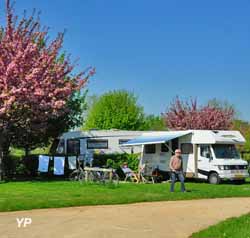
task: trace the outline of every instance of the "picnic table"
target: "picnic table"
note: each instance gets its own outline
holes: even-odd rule
[[[89,177],[90,173],[95,172],[108,173],[109,175],[109,180],[112,181],[113,173],[115,170],[111,168],[107,168],[93,167],[84,167],[85,175],[85,180],[88,181],[90,176]]]

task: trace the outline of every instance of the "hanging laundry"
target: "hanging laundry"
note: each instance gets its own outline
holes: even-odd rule
[[[63,157],[54,157],[54,175],[63,175],[64,173],[65,158]]]
[[[39,162],[38,171],[41,172],[48,172],[49,161],[50,157],[48,156],[43,155],[39,155]]]
[[[76,156],[70,156],[69,155],[68,160],[69,169],[72,170],[76,169]]]

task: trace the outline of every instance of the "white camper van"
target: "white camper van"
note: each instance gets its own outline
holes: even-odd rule
[[[183,162],[183,167],[186,177],[190,177],[209,180],[208,181],[213,184],[218,184],[222,179],[244,181],[249,175],[247,162],[242,160],[236,146],[246,143],[244,137],[237,131],[223,131],[201,130],[189,130],[185,131],[152,132],[144,133],[138,137],[122,144],[122,146],[141,146],[142,151],[141,163],[146,165],[148,173],[152,173],[153,170],[157,168],[161,171],[166,172],[170,172],[169,167],[169,161],[175,149],[180,148],[182,152]]]
[[[116,153],[138,153],[142,150],[140,146],[136,146],[132,148],[130,147],[120,147],[121,144],[130,140],[142,134],[142,131],[132,131],[118,130],[114,129],[112,130],[100,130],[78,131],[70,131],[63,134],[58,138],[54,142],[51,148],[51,153],[56,154],[81,155],[82,157],[88,155],[95,153],[99,154],[99,153],[103,154]]]

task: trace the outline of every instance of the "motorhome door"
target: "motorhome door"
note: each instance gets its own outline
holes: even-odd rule
[[[200,144],[198,148],[198,177],[200,178],[204,178],[206,179],[211,168],[211,162],[213,159],[213,158],[210,145],[206,144]]]

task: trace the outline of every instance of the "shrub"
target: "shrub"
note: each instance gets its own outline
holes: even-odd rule
[[[95,154],[94,157],[93,166],[104,167],[102,166],[110,167],[116,169],[117,169],[125,162],[129,163],[128,164],[128,167],[132,169],[133,170],[137,171],[139,162],[139,154],[129,154],[123,153],[125,154]]]

